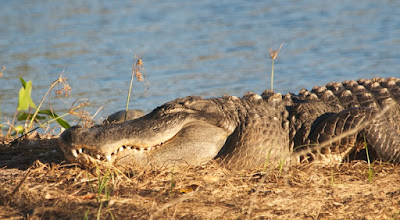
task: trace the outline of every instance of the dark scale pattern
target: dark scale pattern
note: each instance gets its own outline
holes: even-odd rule
[[[322,87],[314,87],[311,92],[305,90],[301,90],[298,97],[300,100],[294,101],[293,107],[289,117],[290,125],[290,146],[294,152],[293,157],[294,161],[313,161],[317,159],[326,159],[326,163],[335,162],[340,162],[350,153],[364,146],[364,136],[367,140],[367,143],[376,151],[379,157],[384,160],[389,160],[400,161],[398,149],[400,150],[399,140],[400,112],[400,79],[396,78],[375,78],[371,80],[365,79],[361,79],[357,81],[345,81],[341,83],[330,83]],[[379,114],[385,109],[385,113],[380,115]],[[316,100],[314,96],[318,97]]]

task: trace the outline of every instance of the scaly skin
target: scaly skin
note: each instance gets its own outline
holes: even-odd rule
[[[152,166],[156,167],[169,166],[200,165],[216,158],[225,167],[237,170],[262,167],[269,163],[276,167],[282,161],[292,164],[315,161],[323,163],[335,163],[340,162],[353,152],[365,146],[365,140],[382,160],[398,162],[400,158],[400,105],[400,78],[375,78],[371,80],[347,81],[340,83],[330,83],[323,87],[314,87],[311,92],[303,89],[298,95],[288,94],[284,96],[267,90],[260,96],[250,92],[241,98],[230,96],[206,99],[195,97],[180,98],[162,105],[143,117],[118,124],[99,125],[87,129],[76,127],[67,130],[59,137],[59,144],[69,161],[78,162],[85,166],[90,166],[95,159],[106,160],[116,165],[132,165],[142,167]]]

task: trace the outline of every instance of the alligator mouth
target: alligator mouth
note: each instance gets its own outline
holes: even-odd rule
[[[136,154],[144,154],[156,149],[160,147],[163,143],[157,145],[144,148],[144,147],[131,146],[127,145],[123,145],[115,150],[115,151],[109,154],[105,155],[100,154],[96,153],[93,151],[86,148],[72,149],[70,151],[72,156],[77,160],[79,156],[84,156],[88,157],[89,155],[92,159],[96,159],[101,161],[110,162],[112,163],[118,156],[123,150],[126,154],[126,152]]]
[[[78,144],[74,146],[71,150],[71,144],[68,144],[67,138],[62,137],[60,138],[61,146],[64,152],[70,156],[69,160],[72,161],[86,164],[91,162],[98,161],[111,163],[115,163],[119,159],[127,155],[145,156],[145,155],[158,149],[168,142],[175,138],[179,132],[170,138],[158,144],[154,144],[147,147],[143,146],[138,146],[134,144],[129,144],[130,140],[124,139],[105,147],[111,149],[115,149],[114,151],[106,152],[102,151],[97,147],[84,144]]]

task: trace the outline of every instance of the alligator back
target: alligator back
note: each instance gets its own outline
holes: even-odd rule
[[[306,160],[311,161],[316,159],[327,158],[327,160],[341,161],[350,153],[355,150],[364,146],[366,142],[372,146],[373,150],[377,151],[378,156],[386,160],[399,160],[399,156],[394,155],[400,148],[398,145],[400,130],[400,78],[374,78],[371,80],[365,79],[361,79],[357,81],[345,81],[341,83],[330,83],[325,86],[320,87],[316,86],[310,91],[302,89],[298,96],[294,95],[292,97],[293,104],[289,108],[290,132],[289,130],[290,147],[297,162]],[[323,146],[320,145],[326,142],[331,142]],[[341,138],[336,138],[340,136],[344,136]]]

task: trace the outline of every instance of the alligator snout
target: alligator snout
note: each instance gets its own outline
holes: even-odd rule
[[[58,140],[58,144],[64,153],[65,156],[68,161],[73,162],[74,162],[75,158],[74,155],[71,150],[76,150],[70,147],[73,147],[72,138],[73,132],[74,134],[77,129],[80,129],[80,126],[74,126],[64,131],[60,136]]]

